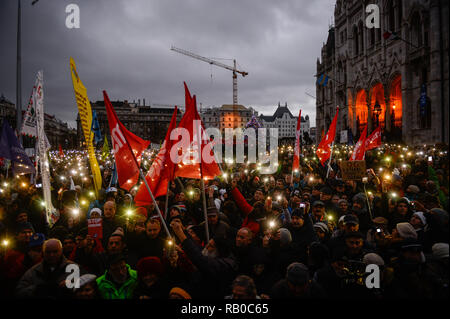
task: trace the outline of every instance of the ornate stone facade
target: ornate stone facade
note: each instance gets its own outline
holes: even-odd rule
[[[384,138],[389,141],[401,141],[412,145],[442,143],[448,143],[449,135],[448,116],[449,106],[448,59],[449,34],[448,29],[448,1],[442,0],[337,0],[334,14],[335,24],[329,30],[327,42],[322,48],[321,59],[317,61],[317,75],[325,74],[330,77],[326,86],[316,84],[316,114],[317,140],[327,130],[335,113],[336,106],[340,105],[337,139],[341,130],[351,129],[354,136],[358,136],[367,124],[369,132],[381,125]],[[366,28],[366,6],[370,4],[377,4],[380,10],[380,28]]]

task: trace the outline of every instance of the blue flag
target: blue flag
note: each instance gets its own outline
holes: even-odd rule
[[[30,173],[34,174],[35,170],[34,166],[32,162],[27,155],[19,141],[16,136],[13,130],[6,119],[4,119],[3,122],[1,137],[0,142],[0,156],[5,158],[11,160],[12,170],[14,174],[26,174]]]
[[[324,77],[324,74],[321,74],[319,78],[318,76],[317,83],[319,85],[321,85],[322,82]]]
[[[92,120],[91,131],[95,132],[94,133],[94,144],[97,144],[102,141],[102,137],[100,127],[96,113],[96,111],[94,110],[92,110],[92,115],[93,113]]]

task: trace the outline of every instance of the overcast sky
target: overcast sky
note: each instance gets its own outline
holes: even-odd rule
[[[75,59],[79,75],[87,89],[90,101],[102,100],[102,90],[106,90],[111,100],[129,100],[146,99],[146,103],[173,104],[184,105],[183,81],[187,82],[191,92],[203,106],[232,104],[232,72],[180,54],[170,50],[172,45],[211,58],[236,59],[240,69],[250,73],[244,78],[238,75],[238,103],[249,106],[266,115],[272,115],[278,103],[287,103],[292,113],[297,116],[299,109],[312,120],[311,126],[315,126],[315,100],[304,93],[315,95],[315,78],[316,60],[327,37],[329,24],[334,11],[335,0],[99,0],[41,0],[32,7],[31,0],[22,0],[22,108],[25,108],[38,70],[44,70],[44,98],[45,112],[56,116],[74,128],[77,111],[69,67],[69,56]],[[0,0],[0,90],[10,101],[15,102],[16,64],[17,0]],[[80,29],[68,29],[65,25],[67,14],[65,9],[72,2],[80,7]],[[217,60],[231,66],[233,60]]]

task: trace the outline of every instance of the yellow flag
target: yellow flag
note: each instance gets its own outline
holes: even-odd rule
[[[90,165],[93,176],[94,186],[96,192],[100,191],[102,184],[102,179],[100,170],[95,153],[93,142],[94,134],[91,134],[92,112],[90,102],[87,95],[87,91],[77,73],[75,63],[73,59],[74,58],[70,58],[70,66],[73,86],[74,90],[79,113],[81,124],[85,139],[88,152]]]

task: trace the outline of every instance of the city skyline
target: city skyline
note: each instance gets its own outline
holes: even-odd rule
[[[187,82],[193,94],[197,95],[198,104],[206,107],[232,103],[232,72],[170,51],[171,44],[232,66],[232,61],[217,58],[236,59],[239,68],[250,74],[244,78],[238,74],[238,103],[255,109],[260,114],[272,114],[278,102],[287,103],[292,113],[297,116],[300,107],[315,123],[315,100],[304,92],[314,95],[316,62],[334,10],[334,1],[326,0],[313,2],[285,1],[281,3],[261,2],[223,2],[168,3],[160,1],[83,1],[73,2],[80,7],[80,29],[68,29],[65,25],[67,14],[64,9],[71,2],[42,0],[31,7],[31,1],[22,1],[22,109],[25,109],[37,71],[42,69],[44,73],[44,94],[45,112],[66,121],[71,127],[76,127],[76,107],[69,70],[69,56],[75,59],[80,77],[87,89],[90,101],[101,100],[101,93],[104,88],[113,100],[146,100],[146,104],[184,104],[183,80]],[[17,1],[7,0],[0,4],[0,19],[6,27],[0,29],[0,40],[4,45],[0,67],[3,76],[0,80],[0,93],[15,104],[16,70]]]

